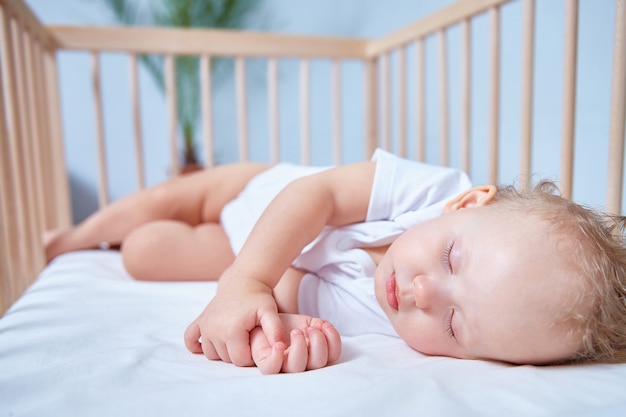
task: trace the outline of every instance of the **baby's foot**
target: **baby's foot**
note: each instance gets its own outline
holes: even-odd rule
[[[52,230],[44,231],[42,235],[42,243],[45,251],[46,257],[46,262],[48,263],[56,256],[60,254],[55,249],[57,243],[62,235],[66,234],[69,229],[54,229]]]

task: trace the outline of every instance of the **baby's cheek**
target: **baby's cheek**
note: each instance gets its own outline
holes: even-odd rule
[[[399,335],[411,348],[423,354],[430,355],[435,355],[450,356],[451,351],[448,340],[443,340],[443,330],[438,332],[426,323],[412,322],[396,328]]]

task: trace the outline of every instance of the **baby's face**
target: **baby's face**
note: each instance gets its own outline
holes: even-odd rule
[[[453,211],[408,230],[393,243],[378,266],[375,279],[376,297],[398,333],[411,347],[425,354],[477,359],[490,359],[522,364],[540,364],[569,358],[581,345],[581,334],[570,324],[559,321],[574,299],[574,293],[579,286],[567,283],[571,270],[568,266],[568,243],[551,235],[546,223],[535,216],[511,216],[490,206]]]

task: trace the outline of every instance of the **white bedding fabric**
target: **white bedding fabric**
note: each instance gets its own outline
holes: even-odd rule
[[[338,363],[323,369],[302,374],[262,376],[256,368],[240,368],[192,354],[185,349],[182,336],[186,326],[201,311],[215,291],[215,283],[149,283],[133,281],[123,270],[118,252],[84,251],[61,256],[52,263],[26,293],[0,320],[0,416],[174,416],[267,415],[340,416],[385,415],[461,416],[626,415],[626,365],[583,365],[554,367],[512,366],[495,363],[423,356],[406,347],[401,340],[389,336],[371,335],[343,338],[344,351]]]

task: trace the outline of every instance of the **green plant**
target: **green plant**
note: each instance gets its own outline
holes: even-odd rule
[[[251,17],[261,5],[261,0],[151,0],[140,3],[136,0],[97,0],[108,8],[119,23],[126,25],[150,25],[188,28],[193,27],[239,29],[246,27]],[[198,164],[196,137],[200,107],[199,100],[199,65],[197,57],[180,56],[175,59],[178,116],[180,130],[183,137],[182,165],[193,165]],[[140,55],[140,61],[152,76],[163,94],[165,90],[163,57],[159,55]],[[225,74],[223,68],[225,61],[221,59],[211,59],[211,74],[218,83]]]

